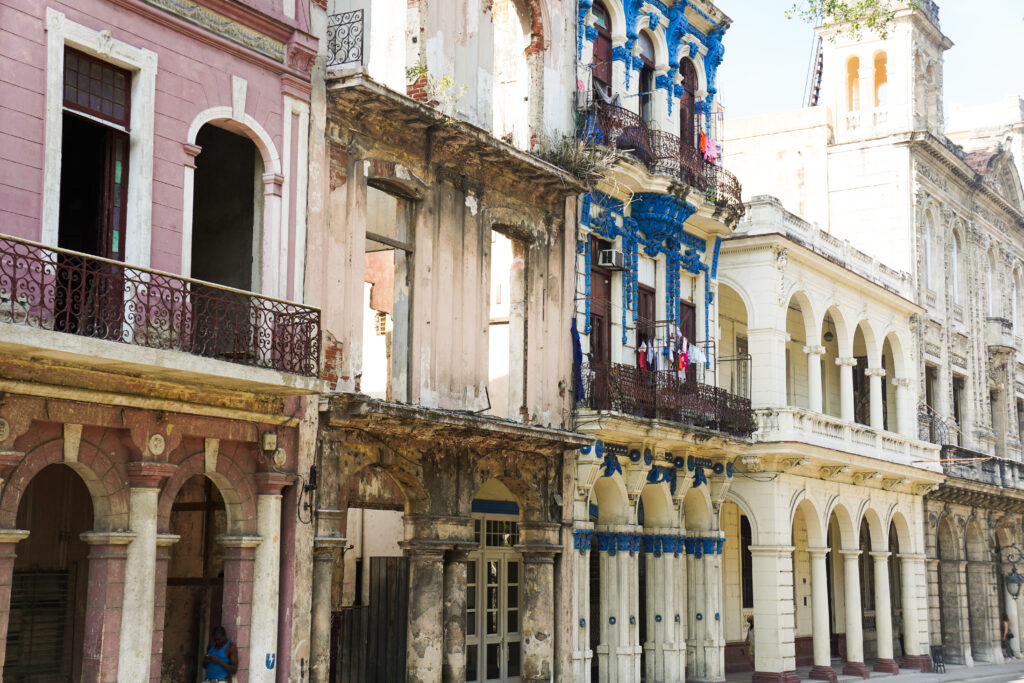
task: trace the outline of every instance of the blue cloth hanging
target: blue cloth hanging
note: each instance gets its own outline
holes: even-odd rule
[[[584,392],[582,380],[582,351],[580,337],[577,326],[576,316],[574,315],[571,322],[571,333],[573,357],[573,389],[575,400],[580,402],[584,397]]]

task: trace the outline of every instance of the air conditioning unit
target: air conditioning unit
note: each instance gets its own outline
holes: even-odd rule
[[[601,267],[616,270],[624,270],[624,257],[623,252],[618,250],[609,249],[599,251],[598,265]]]
[[[591,109],[593,102],[593,94],[591,90],[587,89],[583,90],[577,90],[575,93],[575,103],[577,111],[585,111]]]

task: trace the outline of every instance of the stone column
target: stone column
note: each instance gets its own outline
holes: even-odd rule
[[[559,524],[521,522],[520,529],[522,544],[516,547],[523,559],[524,575],[521,583],[522,605],[521,615],[522,653],[522,671],[521,680],[525,683],[538,683],[552,681],[554,672],[554,638],[556,623],[554,608],[554,558],[562,550],[558,542]]]
[[[276,677],[279,593],[281,526],[281,492],[293,479],[292,475],[280,473],[262,472],[255,475],[258,493],[257,502],[257,530],[261,541],[255,549],[253,571],[251,628],[250,637],[249,680],[253,683],[272,683]]]
[[[161,670],[162,662],[164,626],[165,622],[168,569],[172,546],[180,540],[180,536],[175,534],[162,534],[158,533],[156,539],[155,577],[154,584],[153,643],[149,677],[150,683],[162,683],[162,674]]]
[[[825,353],[826,349],[820,345],[808,345],[803,347],[803,352],[807,354],[808,372],[808,386],[809,408],[812,411],[822,413],[821,356]]]
[[[835,362],[840,368],[840,416],[842,420],[849,422],[855,422],[855,410],[853,376],[853,370],[857,362],[855,358],[851,357],[836,358]]]
[[[574,581],[571,593],[573,597],[573,617],[570,626],[574,635],[571,640],[574,644],[572,656],[573,667],[572,680],[584,683],[591,683],[591,661],[594,654],[590,649],[590,629],[600,625],[593,623],[595,616],[590,613],[590,552],[596,552],[593,529],[578,520],[573,531],[572,576]]]
[[[616,658],[620,641],[619,636],[620,632],[619,623],[623,618],[618,597],[621,590],[614,553],[617,546],[617,533],[610,531],[598,531],[596,535],[599,566],[599,590],[600,612],[599,619],[591,624],[591,628],[598,628],[600,635],[595,655],[598,660],[598,674],[600,683],[613,683],[619,680]]]
[[[672,610],[671,616],[673,627],[674,640],[677,646],[676,659],[676,668],[679,680],[685,680],[689,673],[687,669],[688,615],[690,610],[687,590],[691,578],[688,573],[687,558],[685,551],[685,536],[680,529],[673,555],[674,570],[673,575],[675,601]]]
[[[923,578],[924,565],[926,558],[922,555],[901,555],[899,557],[901,564],[901,584],[904,656],[901,663],[903,667],[920,669],[922,671],[931,671],[932,666],[927,641],[922,639],[921,635],[923,616],[928,614],[923,589],[919,590],[918,577]]]
[[[813,659],[813,667],[809,675],[811,679],[828,681],[832,683],[837,683],[837,675],[831,664],[831,630],[829,618],[827,559],[829,548],[808,548],[811,564]]]
[[[644,538],[644,547],[646,567],[646,623],[647,641],[642,644],[645,654],[645,681],[660,683],[678,678],[674,658],[673,618],[675,600],[673,574],[674,556],[672,550],[675,530],[647,529]]]
[[[133,532],[109,532],[93,531],[83,533],[80,538],[89,545],[87,602],[82,653],[82,683],[114,683],[119,680],[118,667],[122,612],[125,588],[125,567],[128,555],[127,546],[136,538]],[[145,647],[148,654],[148,642]]]
[[[687,646],[692,652],[692,670],[686,671],[688,680],[717,682],[724,680],[724,640],[721,617],[722,592],[720,532],[710,531],[708,537],[687,539],[687,570],[690,577],[688,598],[690,614]]]
[[[29,536],[30,531],[15,529],[0,529],[0,642],[6,642],[9,620],[13,570],[16,554],[17,543]],[[0,670],[1,672],[5,661],[6,648],[0,648]]]
[[[869,377],[870,385],[870,426],[875,429],[884,429],[883,399],[883,387],[882,383],[885,372],[885,368],[869,368],[865,370],[865,375]]]
[[[221,623],[236,646],[238,654],[238,668],[234,678],[234,683],[248,683],[250,675],[249,671],[253,606],[254,570],[256,550],[263,540],[258,536],[235,536],[221,535],[217,539],[224,549],[224,570],[222,616]]]
[[[916,431],[917,418],[915,408],[911,400],[911,378],[903,378],[893,378],[892,383],[896,389],[895,394],[897,413],[897,425],[890,425],[890,430],[914,439],[917,435]]]
[[[1016,600],[1006,589],[1004,584],[1003,593],[1003,610],[1007,617],[1009,630],[1014,636],[1010,643],[1011,651],[1015,656],[1020,656],[1019,633],[1020,635],[1018,614]],[[1000,632],[1000,638],[1003,633]]]
[[[444,553],[451,546],[437,540],[419,539],[402,542],[402,546],[409,560],[409,578],[406,683],[437,683],[442,680],[444,632],[444,568]]]
[[[754,625],[755,663],[752,683],[799,683],[800,679],[796,671],[795,644],[795,610],[793,600],[793,579],[792,546],[753,546],[749,547],[752,557],[752,570],[754,590]]]
[[[332,588],[333,573],[337,557],[345,546],[347,539],[339,536],[318,536],[314,538],[311,602],[311,644],[310,683],[330,683]],[[320,510],[321,523],[325,515],[340,514],[337,510]],[[335,530],[333,526],[327,525],[329,530]]]
[[[443,681],[447,683],[455,683],[466,680],[466,633],[465,629],[467,602],[467,565],[469,553],[469,548],[456,548],[447,552],[443,571],[444,591],[443,607],[444,617],[444,648]]]
[[[158,498],[161,481],[173,473],[177,466],[168,463],[135,461],[127,464],[128,481],[131,487],[129,506],[130,527],[136,538],[128,545],[124,579],[124,604],[121,618],[118,675],[122,680],[143,681],[149,677],[152,661],[153,642]]]
[[[840,554],[844,557],[845,602],[846,624],[846,640],[847,662],[843,670],[843,675],[858,675],[868,679],[870,673],[864,662],[861,596],[859,569],[859,562],[860,550],[841,550]]]
[[[891,553],[886,551],[874,551],[870,553],[874,561],[874,576],[877,659],[873,667],[875,671],[898,674],[899,668],[893,657],[893,635],[888,562]]]

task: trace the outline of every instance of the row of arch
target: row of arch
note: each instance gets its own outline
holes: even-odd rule
[[[884,108],[888,102],[888,72],[886,52],[881,50],[874,53],[872,57],[872,107],[877,108]],[[852,112],[858,111],[862,108],[861,97],[861,62],[859,56],[850,56],[846,62],[846,99],[847,111]]]

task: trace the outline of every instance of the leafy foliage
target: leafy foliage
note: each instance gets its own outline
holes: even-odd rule
[[[533,155],[564,170],[575,177],[588,188],[593,187],[615,164],[615,153],[604,146],[586,144],[576,136],[562,135],[546,132],[538,135],[536,146],[532,152]]]
[[[894,4],[892,0],[801,0],[786,11],[787,18],[797,18],[818,25],[837,25],[841,34],[845,33],[854,39],[859,39],[865,30],[885,38],[892,27],[895,19],[896,10],[905,6],[915,10],[918,4],[917,0],[911,0]]]

